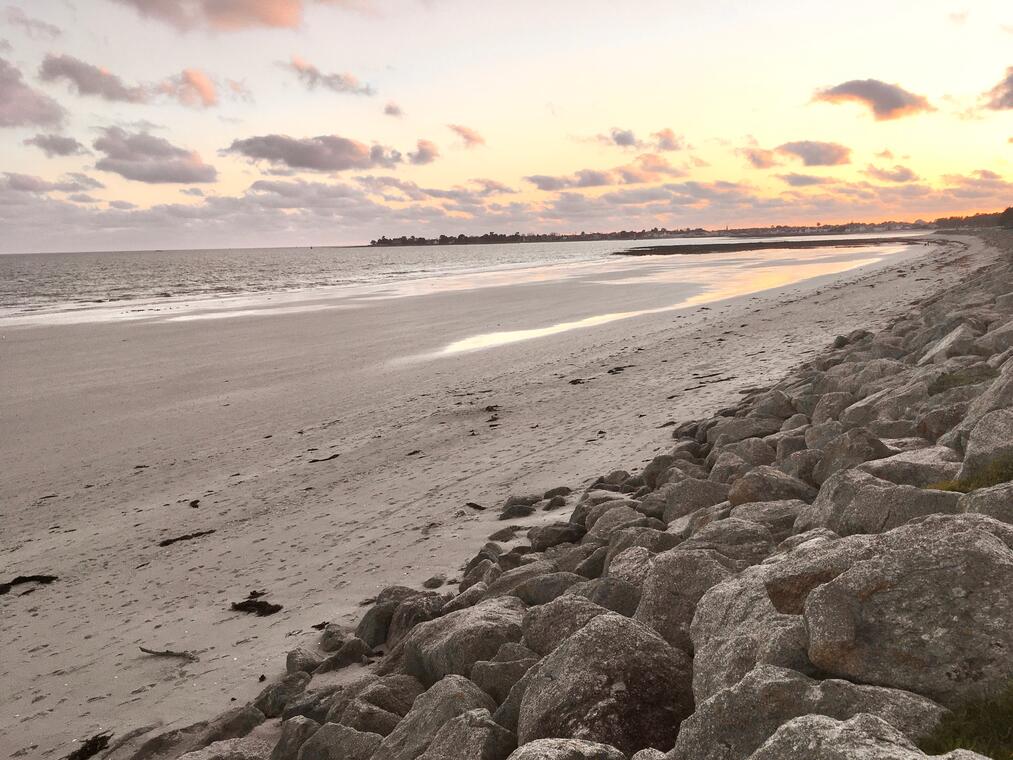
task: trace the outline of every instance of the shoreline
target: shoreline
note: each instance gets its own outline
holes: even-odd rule
[[[942,247],[811,282],[688,309],[682,319],[642,319],[608,328],[577,347],[555,339],[533,356],[475,357],[483,370],[465,378],[441,379],[441,367],[415,390],[399,392],[349,418],[334,419],[310,398],[303,412],[246,421],[233,452],[204,446],[184,453],[164,430],[166,468],[153,459],[128,463],[150,467],[121,475],[97,459],[91,466],[97,489],[70,488],[72,472],[58,488],[59,498],[32,506],[82,510],[61,518],[61,533],[26,513],[11,521],[21,545],[4,547],[14,571],[54,571],[61,579],[30,597],[39,615],[27,621],[7,596],[12,624],[4,651],[22,652],[25,640],[39,639],[57,653],[49,668],[6,669],[18,718],[0,725],[0,739],[16,748],[47,742],[52,751],[101,728],[124,732],[156,716],[170,728],[226,708],[229,699],[248,700],[260,690],[259,674],[277,678],[281,648],[314,635],[309,626],[323,619],[351,622],[358,616],[357,601],[402,578],[456,572],[457,565],[497,526],[494,514],[465,509],[466,501],[489,507],[502,499],[506,489],[546,490],[629,460],[632,451],[651,456],[664,446],[664,425],[702,408],[717,408],[734,400],[745,387],[775,380],[837,333],[891,319],[908,299],[960,280],[964,267],[983,252],[948,257]],[[276,616],[259,619],[219,611],[257,587],[286,607]],[[138,657],[138,644],[156,648],[200,650],[202,663],[180,667]],[[213,529],[218,533],[154,552],[147,547],[158,540]],[[62,618],[83,614],[73,641],[47,634]],[[87,602],[93,613],[73,600],[100,579],[115,586]],[[115,684],[96,684],[111,654],[117,662]],[[117,612],[119,603],[147,596],[139,615]],[[335,441],[342,441],[341,458],[332,465],[319,463]],[[68,659],[81,662],[74,675],[54,674],[54,666]],[[65,708],[53,703],[58,691],[70,702]],[[208,478],[209,462],[221,474]],[[54,719],[67,727],[53,733]],[[202,433],[191,429],[180,441]],[[468,429],[483,431],[469,440]]]
[[[860,240],[843,238],[806,241],[791,240],[733,243],[724,244],[672,245],[652,246],[615,252],[610,255],[623,256],[673,255],[683,254],[690,255],[717,253],[730,253],[750,251],[778,249],[803,249],[825,247],[849,248],[898,243],[911,245],[918,244],[935,244],[942,239],[926,238],[882,237]]]

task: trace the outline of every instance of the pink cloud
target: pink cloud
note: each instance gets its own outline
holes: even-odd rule
[[[171,25],[182,31],[203,27],[218,31],[234,31],[256,27],[295,28],[301,25],[307,2],[303,0],[115,0],[121,4],[133,7],[142,15]],[[357,0],[315,0],[322,4],[332,5],[360,11],[368,9],[368,3]]]
[[[458,124],[447,124],[448,128],[460,137],[464,143],[464,147],[469,148],[485,145],[485,138],[474,129]]]
[[[162,93],[174,98],[184,105],[192,107],[209,107],[217,105],[219,100],[216,86],[205,73],[197,69],[185,69],[177,76],[169,79],[161,84],[160,89]]]

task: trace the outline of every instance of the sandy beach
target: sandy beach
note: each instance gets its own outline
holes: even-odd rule
[[[908,248],[877,262],[813,276],[793,284],[697,303],[691,289],[672,301],[660,270],[632,289],[627,269],[613,269],[604,277],[531,279],[506,287],[492,282],[358,297],[262,298],[223,313],[205,304],[141,322],[133,320],[2,323],[0,345],[5,392],[0,400],[0,503],[3,582],[18,575],[51,574],[59,579],[24,596],[17,586],[0,599],[0,674],[7,691],[0,722],[0,746],[9,757],[61,757],[76,739],[110,728],[120,734],[153,722],[181,726],[249,699],[282,670],[280,654],[314,633],[314,623],[356,620],[360,602],[391,583],[414,584],[440,572],[452,579],[483,538],[501,526],[493,509],[509,494],[581,485],[619,465],[649,460],[670,441],[666,423],[712,412],[737,400],[742,390],[772,382],[833,339],[854,329],[881,327],[919,298],[953,283],[994,256],[979,240],[950,236],[950,242]],[[262,618],[229,610],[253,590],[284,610]],[[197,651],[198,663],[145,656],[137,647]],[[205,535],[160,546],[161,541],[199,533]],[[614,263],[615,268],[644,265],[640,260]]]

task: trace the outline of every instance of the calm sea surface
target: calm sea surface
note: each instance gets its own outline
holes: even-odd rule
[[[348,285],[379,284],[460,274],[592,261],[622,250],[665,243],[738,242],[752,239],[713,237],[669,240],[613,241],[368,248],[292,248],[0,255],[0,313],[7,316],[126,301],[279,292]],[[875,237],[882,235],[835,235],[833,239]]]

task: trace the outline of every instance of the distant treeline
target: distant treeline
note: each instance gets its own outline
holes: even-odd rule
[[[963,217],[959,216],[939,218],[935,220],[934,226],[942,228],[979,228],[1000,226],[1007,228],[1013,228],[1013,207],[1009,207],[1002,212],[982,213]]]
[[[526,243],[616,240],[620,241],[713,236],[748,236],[821,235],[928,230],[938,228],[977,228],[1001,226],[1013,228],[1013,206],[1002,212],[976,214],[972,216],[939,218],[934,221],[864,223],[806,226],[784,225],[716,230],[697,228],[672,229],[656,227],[649,229],[608,232],[552,233],[516,233],[509,234],[490,232],[480,235],[442,235],[432,238],[414,236],[382,237],[370,241],[370,245],[379,247],[402,246]]]

